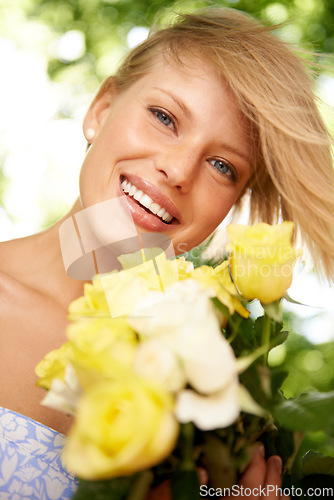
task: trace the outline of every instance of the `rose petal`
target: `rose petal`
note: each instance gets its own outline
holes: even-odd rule
[[[191,390],[184,390],[179,393],[176,404],[175,413],[178,420],[182,423],[194,422],[197,427],[202,430],[210,430],[227,427],[235,421],[240,413],[240,409],[238,395],[238,382],[236,378],[231,385],[225,388],[224,390],[208,396],[202,396]]]

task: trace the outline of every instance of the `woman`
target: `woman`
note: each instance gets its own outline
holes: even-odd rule
[[[250,196],[251,220],[274,222],[280,217],[294,221],[300,235],[308,246],[316,266],[332,280],[334,267],[334,179],[330,149],[330,139],[317,110],[309,79],[299,59],[271,32],[239,12],[228,9],[208,9],[198,14],[182,16],[172,27],[156,32],[131,52],[116,74],[105,81],[93,102],[84,120],[84,133],[90,146],[82,167],[80,178],[80,196],[69,214],[46,231],[30,237],[4,243],[0,247],[0,284],[2,325],[1,380],[6,380],[1,389],[1,405],[66,435],[71,419],[39,405],[44,394],[35,385],[34,367],[45,354],[65,342],[66,315],[69,302],[83,294],[84,280],[75,280],[66,275],[59,243],[59,227],[74,214],[120,197],[131,214],[138,235],[163,233],[171,240],[176,254],[189,250],[206,238],[224,218],[233,205],[237,210],[245,196]],[[243,480],[245,485],[263,485],[265,481],[280,484],[280,461],[274,456],[266,463],[260,449]],[[104,234],[108,236],[108,227],[103,227]]]

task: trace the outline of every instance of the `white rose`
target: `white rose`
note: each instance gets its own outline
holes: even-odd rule
[[[180,392],[177,397],[175,412],[176,417],[180,423],[184,423],[193,422],[200,429],[206,431],[229,426],[237,419],[240,412],[240,407],[238,393],[239,384],[236,377],[224,390],[206,396],[200,395],[194,391],[186,389]]]
[[[183,353],[178,349],[180,355],[183,360],[187,379],[193,388],[204,394],[209,394],[221,390],[233,382],[237,375],[236,359],[233,350],[220,332],[208,331],[205,336],[194,336],[194,340],[188,339],[187,345],[182,345]]]
[[[168,289],[166,294],[153,292],[140,302],[138,313],[141,317],[129,318],[130,325],[144,337],[150,337],[159,338],[168,348],[176,353],[182,361],[188,382],[197,390],[206,394],[222,389],[232,380],[236,373],[235,357],[232,349],[222,334],[215,309],[210,299],[212,291],[204,288],[201,284],[194,280],[189,279],[179,283],[175,286]]]
[[[66,367],[64,381],[58,378],[53,378],[50,390],[46,394],[41,404],[48,407],[62,412],[69,415],[75,415],[79,398],[82,394],[82,389],[75,371],[70,362]]]
[[[174,352],[167,347],[163,341],[154,338],[149,340],[148,340],[139,345],[134,363],[134,369],[137,374],[150,378],[164,385],[169,391],[176,392],[185,386],[186,382],[185,374],[177,357]]]
[[[167,352],[172,353],[177,357],[183,369],[186,383],[189,383],[194,390],[181,390],[177,397],[176,415],[180,422],[192,421],[203,430],[228,426],[235,421],[240,411],[238,392],[239,385],[238,381],[236,360],[233,350],[222,334],[215,309],[210,299],[213,295],[212,290],[206,289],[197,281],[189,279],[169,288],[165,294],[156,292],[148,295],[140,304],[139,317],[129,319],[130,324],[144,338],[157,341],[152,347],[144,347],[148,340],[143,342],[143,349],[154,349],[144,353],[147,357],[153,356],[152,360],[146,359],[150,374],[156,372],[159,379],[171,377],[171,364],[168,369]],[[141,359],[142,371],[145,360]]]
[[[210,321],[217,325],[219,324],[216,316],[214,307],[209,299],[214,296],[213,291],[204,288],[201,284],[194,280],[189,279],[177,283],[167,288],[165,292],[152,291],[147,293],[146,297],[139,300],[132,316],[128,318],[129,324],[144,337],[148,337],[152,335],[165,335],[170,336],[176,332],[188,330],[190,332],[195,323],[199,322],[204,329],[206,324],[210,330]]]

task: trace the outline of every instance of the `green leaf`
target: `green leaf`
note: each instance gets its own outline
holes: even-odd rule
[[[256,402],[263,408],[268,409],[270,405],[270,401],[272,400],[271,386],[270,373],[268,367],[258,364],[253,364],[252,366],[242,373],[239,376],[241,384],[243,384],[248,390]]]
[[[288,372],[280,369],[281,368],[274,367],[276,368],[270,368],[271,382],[271,389],[273,394],[277,394],[277,392],[281,387],[284,381],[288,375]]]
[[[334,457],[323,456],[321,453],[310,451],[303,458],[302,472],[304,476],[317,474],[328,475],[334,476]]]
[[[289,333],[290,332],[284,331],[280,331],[271,339],[270,344],[270,349],[282,344],[287,340]]]
[[[215,297],[211,298],[211,300],[214,305],[217,309],[221,311],[224,316],[229,319],[231,318],[231,316],[227,307],[221,302],[220,301],[217,297]]]
[[[305,304],[295,300],[286,292],[286,293],[283,298],[287,301],[293,304],[300,305],[307,307],[311,307],[314,308],[314,306],[311,306],[307,304]],[[318,308],[321,309],[323,308]]]
[[[282,428],[279,428],[263,434],[261,438],[262,441],[265,446],[266,454],[267,457],[278,454],[282,458],[284,466],[286,464],[289,458],[293,455],[295,447],[294,442],[294,437],[292,431],[287,430]]]
[[[238,333],[235,337],[231,344],[232,347],[237,357],[247,355],[255,350],[259,345],[256,338],[253,319],[249,318],[247,319],[241,318],[236,314],[232,316],[232,321],[226,326],[227,332],[227,339],[233,334],[233,323],[238,322]]]
[[[258,358],[264,354],[267,354],[268,350],[269,350],[284,342],[288,336],[288,332],[282,332],[275,337],[271,342],[270,340],[269,346],[263,345],[255,350],[250,354],[246,356],[241,356],[237,358],[237,367],[238,373],[241,373],[249,368]],[[282,379],[282,383],[285,378],[286,378],[286,374]]]
[[[293,430],[298,430],[304,432],[317,430],[321,428],[330,434],[334,434],[334,391],[326,393],[317,392],[306,394],[302,394],[293,399],[283,400],[272,408],[272,412],[279,424],[288,429]]]
[[[287,336],[287,332],[282,332],[283,323],[271,320],[270,327],[270,346],[273,347],[281,343],[285,340]],[[266,316],[262,316],[257,318],[254,325],[255,329],[255,335],[258,345],[263,345],[263,332],[265,328],[265,324],[267,320]]]

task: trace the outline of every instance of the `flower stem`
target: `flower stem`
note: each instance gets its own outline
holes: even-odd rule
[[[145,470],[140,472],[134,482],[125,500],[145,500],[148,494],[154,478],[153,472],[150,470]]]
[[[171,484],[172,500],[193,500],[194,498],[198,498],[199,489],[200,487],[193,455],[194,438],[195,432],[194,426],[192,423],[182,424],[181,428],[179,445],[180,455],[180,461],[178,466],[171,478]]]
[[[180,468],[183,470],[193,469],[194,467],[193,453],[194,431],[194,426],[192,422],[182,425],[181,430],[181,446],[182,444],[181,453],[181,464]]]
[[[232,343],[239,331],[239,327],[241,323],[242,318],[240,316],[240,318],[238,317],[233,323],[230,321],[232,324],[232,332],[230,336],[227,339],[230,344]]]
[[[264,364],[267,364],[268,358],[268,353],[270,345],[271,327],[271,318],[266,313],[264,316],[264,324],[262,338],[262,342],[265,347],[264,360]]]

